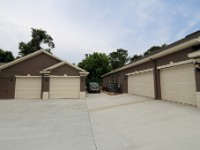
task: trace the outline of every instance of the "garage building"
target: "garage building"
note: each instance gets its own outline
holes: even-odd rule
[[[112,71],[102,76],[103,78],[103,85],[104,89],[109,89],[111,83],[117,83],[120,89],[119,91],[123,93],[127,93],[155,98],[156,99],[161,99],[181,103],[188,104],[200,107],[200,31],[188,35],[184,38],[173,43],[153,53],[134,62]]]
[[[41,99],[58,98],[85,98],[85,79],[88,73],[82,69],[58,58],[48,52],[44,50],[40,50],[36,52],[18,59],[12,62],[0,66],[0,99],[24,99],[22,98],[31,99],[38,99],[43,98]]]

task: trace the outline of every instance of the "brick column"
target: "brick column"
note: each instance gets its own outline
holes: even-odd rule
[[[41,98],[44,99],[49,99],[49,89],[50,83],[49,85],[50,81],[50,77],[49,74],[43,74],[42,77],[42,87]]]
[[[156,60],[152,60],[153,66],[153,71],[154,83],[154,87],[155,99],[158,99],[156,100],[161,99],[161,93],[160,78],[160,72],[157,68]]]

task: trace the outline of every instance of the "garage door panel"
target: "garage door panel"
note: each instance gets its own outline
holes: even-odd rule
[[[21,78],[16,78],[15,94],[15,98],[34,98],[39,99],[41,96],[41,78],[37,77],[39,78],[29,77],[31,78],[25,77],[26,78],[19,77]]]
[[[146,96],[150,97],[154,97],[154,89],[153,76],[153,72],[151,71],[152,72],[147,72],[139,74],[133,75],[128,76],[128,93],[133,94]]]
[[[162,99],[167,100],[184,103],[189,104],[196,105],[196,94],[195,79],[194,68],[192,64],[186,64],[188,65],[183,65],[170,68],[162,69],[160,72],[161,90],[161,95]]]
[[[60,77],[51,77],[50,80],[50,98],[79,98],[80,96],[80,78],[76,77],[72,78],[74,77],[67,77],[69,78],[63,77],[64,78]]]

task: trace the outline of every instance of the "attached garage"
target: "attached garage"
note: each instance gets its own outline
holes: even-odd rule
[[[49,97],[52,98],[80,98],[80,77],[72,76],[71,77],[65,76],[53,76],[55,77],[50,77],[50,82]]]
[[[161,96],[163,100],[167,100],[177,102],[194,105],[196,105],[196,89],[195,78],[194,65],[192,64],[183,64],[185,65],[181,65],[167,68],[160,69],[160,76],[161,92]]]
[[[37,99],[41,98],[41,84],[42,82],[41,77],[35,77],[37,76],[31,77],[26,76],[24,77],[16,77],[15,95],[15,98],[18,99],[29,98],[33,99]]]
[[[133,94],[139,95],[146,96],[154,98],[154,83],[153,76],[153,72],[152,70],[154,69],[149,69],[147,70],[141,71],[128,74],[128,93]]]

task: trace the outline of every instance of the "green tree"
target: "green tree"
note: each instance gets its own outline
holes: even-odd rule
[[[153,52],[154,52],[162,48],[159,46],[153,46],[150,48],[145,52],[144,51],[144,56],[146,56],[152,53]]]
[[[107,55],[103,53],[94,52],[93,54],[85,54],[85,59],[81,60],[83,61],[79,63],[78,66],[83,69],[89,72],[89,74],[87,78],[87,83],[90,82],[98,82],[100,85],[102,82],[102,78],[100,77],[104,74],[109,73],[107,72],[111,71],[111,67],[109,61],[109,59]]]
[[[45,50],[49,52],[51,52],[51,48],[52,50],[55,46],[54,42],[53,44],[53,39],[49,34],[48,36],[47,32],[41,29],[37,29],[31,28],[32,32],[32,36],[31,34],[32,39],[28,42],[27,43],[21,42],[19,44],[19,54],[20,56],[24,56],[28,54],[32,53],[41,49],[45,49],[41,47],[41,45],[45,45],[48,47]]]
[[[132,62],[137,60],[143,57],[143,55],[139,55],[135,54],[136,55],[132,55],[134,56],[130,58],[131,63]]]
[[[112,67],[112,69],[114,69],[119,68],[123,66],[128,62],[130,58],[128,56],[128,51],[123,49],[117,49],[117,51],[115,51],[109,54],[109,57],[110,63]]]
[[[160,47],[163,48],[167,47],[167,43],[166,45],[165,43]]]
[[[14,60],[14,57],[11,51],[5,51],[1,49],[0,50],[0,62],[9,62]]]
[[[144,56],[146,56],[152,53],[153,52],[158,50],[167,46],[167,44],[163,44],[162,46],[153,46],[150,48],[145,52],[144,51]]]

